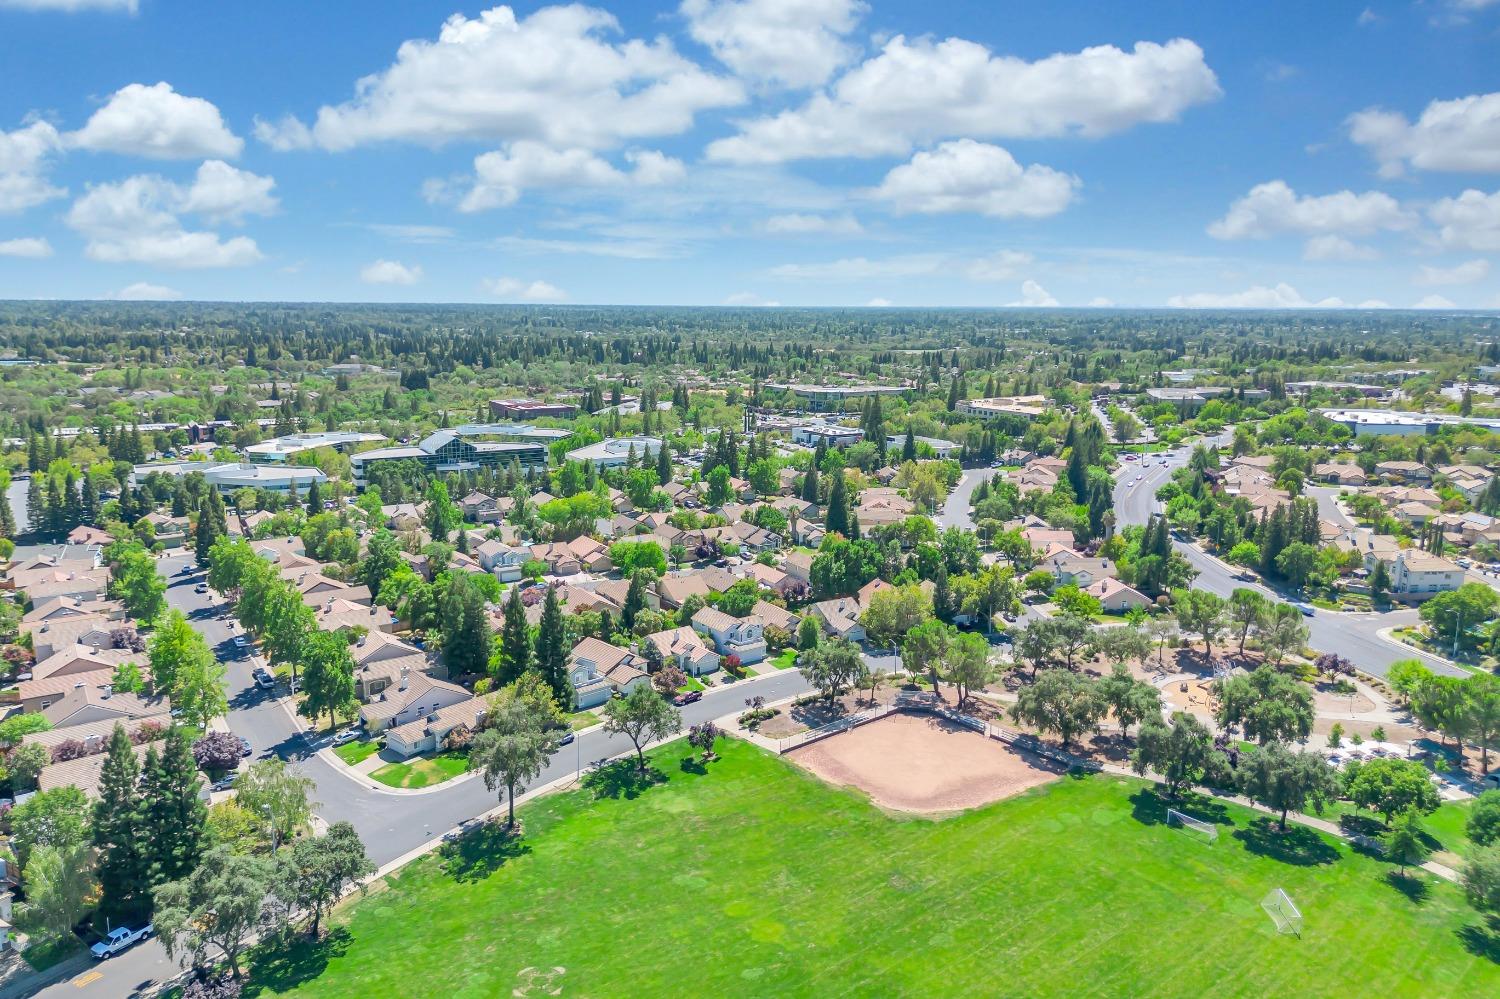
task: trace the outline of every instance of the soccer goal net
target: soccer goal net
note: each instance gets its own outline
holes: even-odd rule
[[[1262,908],[1271,916],[1279,933],[1285,934],[1289,933],[1300,937],[1302,926],[1302,914],[1283,889],[1278,888],[1270,892],[1261,902]]]
[[[1218,836],[1218,829],[1215,824],[1196,818],[1174,809],[1169,809],[1167,815],[1168,826],[1179,826],[1199,834],[1210,844],[1216,843]]]

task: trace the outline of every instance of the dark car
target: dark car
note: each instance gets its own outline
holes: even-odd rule
[[[576,739],[576,734],[572,731],[566,731],[561,737],[559,741],[559,746],[565,746],[573,743]]]
[[[251,756],[253,752],[253,749],[249,740],[243,737],[240,737],[241,751],[241,757],[243,758]]]
[[[682,706],[702,700],[703,695],[702,691],[693,690],[680,693],[673,698],[673,704],[677,706]]]
[[[220,792],[229,790],[233,787],[237,774],[231,773],[210,785],[211,792]]]

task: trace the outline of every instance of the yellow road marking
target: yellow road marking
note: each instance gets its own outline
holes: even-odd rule
[[[103,978],[102,973],[96,970],[79,976],[73,980],[72,984],[76,987],[82,988],[90,984]]]

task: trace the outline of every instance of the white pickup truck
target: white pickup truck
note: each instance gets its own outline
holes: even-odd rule
[[[95,959],[104,960],[121,953],[140,941],[149,938],[154,932],[153,924],[147,924],[143,927],[135,929],[120,927],[110,931],[104,939],[92,946],[91,953]]]

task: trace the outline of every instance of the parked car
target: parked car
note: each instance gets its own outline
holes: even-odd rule
[[[673,699],[673,704],[677,706],[682,706],[702,700],[703,695],[702,691],[692,690],[677,694]]]
[[[239,739],[241,746],[241,757],[244,758],[251,756],[253,752],[253,749],[249,740],[241,736]]]
[[[101,941],[93,945],[91,952],[95,959],[104,960],[123,952],[135,944],[150,937],[154,932],[154,926],[149,923],[139,928],[120,927],[113,930]]]
[[[1314,616],[1315,612],[1315,608],[1309,604],[1299,601],[1295,601],[1290,604],[1294,607],[1302,614],[1309,617]]]
[[[210,792],[222,792],[232,789],[237,777],[237,773],[231,773],[210,784]]]
[[[343,730],[335,734],[330,742],[334,746],[341,746],[356,741],[361,737],[361,733],[356,729],[351,727]]]
[[[1234,573],[1234,578],[1241,581],[1254,582],[1258,579],[1256,573],[1248,569],[1244,569]]]
[[[199,583],[194,588],[194,592],[200,594],[204,594],[208,592],[210,587],[205,583]]]
[[[559,740],[559,746],[565,746],[573,743],[576,739],[576,734],[571,730],[564,733]]]
[[[263,689],[269,689],[273,687],[275,683],[274,679],[268,672],[258,667],[253,673],[253,677],[257,686]]]
[[[247,647],[249,643],[247,638],[242,635],[236,635],[233,639],[233,643],[236,647],[241,648]]]

